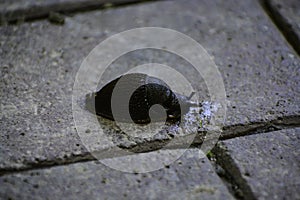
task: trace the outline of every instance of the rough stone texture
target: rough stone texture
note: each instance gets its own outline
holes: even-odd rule
[[[298,54],[300,53],[300,5],[299,1],[295,0],[279,1],[281,0],[266,0],[266,4],[269,10],[272,17],[281,29],[284,34],[285,32],[288,41],[291,43],[293,47],[297,50]]]
[[[110,168],[99,162],[94,161],[63,166],[53,167],[46,169],[35,170],[7,175],[0,177],[0,198],[7,199],[91,199],[187,199],[233,199],[221,180],[215,173],[213,168],[207,158],[200,158],[200,150],[187,150],[181,158],[170,165],[156,171],[145,173],[124,173]],[[145,154],[138,155],[141,159]],[[154,163],[145,163],[145,165],[150,165]],[[170,150],[174,153],[178,150]],[[160,152],[154,153],[159,155]],[[156,160],[151,162],[157,162]]]
[[[258,199],[299,199],[300,197],[299,191],[300,183],[300,152],[299,148],[300,142],[300,128],[295,128],[261,134],[246,136],[227,140],[220,143],[216,151],[218,161],[240,186],[244,190],[244,194],[248,195],[249,199],[253,198]]]
[[[64,12],[80,10],[100,8],[112,6],[112,4],[117,4],[135,2],[138,0],[45,0],[41,1],[37,0],[2,0],[0,3],[0,20],[4,23],[7,21],[13,21],[18,20],[20,21],[28,19],[31,19],[48,16],[50,12]]]
[[[290,48],[258,4],[252,1],[198,1],[194,0],[187,3],[183,1],[170,1],[147,3],[138,5],[85,13],[66,18],[63,26],[54,25],[45,20],[22,24],[18,26],[1,26],[0,31],[1,75],[0,86],[1,112],[0,117],[1,137],[0,168],[4,169],[29,167],[36,164],[72,161],[83,156],[86,160],[90,157],[78,138],[72,118],[71,101],[72,89],[76,73],[82,61],[92,48],[104,39],[111,35],[134,27],[155,26],[170,28],[180,31],[190,36],[202,44],[214,58],[224,79],[228,100],[228,109],[225,127],[243,125],[242,130],[247,129],[248,124],[273,120],[280,118],[284,120],[288,116],[298,116],[300,103],[299,58]],[[132,64],[150,61],[142,54],[136,53],[121,65],[116,63],[111,73],[115,71],[124,71],[130,68]],[[164,61],[178,69],[184,62],[175,57],[170,57],[165,54],[152,53],[151,61]],[[206,91],[202,87],[203,81],[195,74],[186,67],[181,67],[182,71],[196,87],[196,91]],[[238,134],[239,132],[226,132],[226,134]],[[202,100],[209,100],[204,94]],[[160,12],[163,7],[165,12]]]

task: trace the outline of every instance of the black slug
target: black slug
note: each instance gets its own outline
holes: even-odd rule
[[[123,105],[123,109],[129,109],[129,113],[132,120],[133,121],[138,124],[142,124],[149,123],[151,120],[156,121],[157,119],[153,119],[151,114],[149,117],[149,111],[152,106],[156,104],[160,105],[165,109],[167,116],[167,121],[179,121],[182,115],[188,112],[190,106],[198,106],[189,100],[191,98],[173,92],[165,82],[159,79],[145,74],[137,73],[130,74],[126,74],[119,77],[108,83],[102,88],[98,92],[94,93],[95,101],[95,111],[97,115],[113,120],[114,118],[112,113],[111,102],[113,92],[117,83],[122,76],[122,81],[118,86],[118,91],[125,91],[134,88],[133,93],[130,97],[129,101],[129,105]],[[116,118],[121,119],[124,123],[130,120],[121,115]],[[158,119],[159,120],[166,120],[166,116],[164,116],[164,119]],[[122,113],[121,111],[116,113],[118,114]]]

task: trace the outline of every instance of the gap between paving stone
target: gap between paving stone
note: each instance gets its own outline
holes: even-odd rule
[[[59,166],[47,169],[39,170],[40,169],[0,177],[0,182],[2,186],[0,189],[0,197],[17,199],[24,198],[32,198],[33,193],[37,198],[50,196],[55,199],[74,199],[74,195],[79,199],[83,199],[87,197],[90,199],[98,199],[100,194],[102,199],[114,199],[124,195],[123,198],[138,199],[146,197],[153,199],[222,199],[233,199],[227,189],[214,171],[209,161],[204,157],[200,157],[202,153],[195,149],[190,149],[183,154],[180,158],[171,164],[166,164],[168,159],[163,160],[162,167],[158,170],[147,173],[139,174],[138,171],[131,173],[125,173],[110,168],[98,162],[79,163],[68,166]],[[156,160],[159,155],[169,156],[176,155],[177,150],[168,151],[154,152],[151,156],[147,153],[143,154],[135,155],[135,157],[141,160],[142,168],[147,169],[161,163]],[[82,189],[81,192],[74,194],[78,189]],[[148,162],[150,156],[151,162]],[[127,159],[133,159],[129,157]]]
[[[249,199],[257,199],[269,197],[278,198],[280,199],[286,195],[286,190],[290,191],[288,199],[297,199],[297,184],[299,184],[299,178],[297,181],[297,174],[299,167],[297,167],[299,152],[296,151],[299,138],[299,128],[289,128],[291,129],[280,130],[254,136],[246,136],[220,142],[212,151],[217,167],[221,167],[221,174],[216,170],[219,176],[224,178],[223,180],[229,183],[228,187],[235,186],[241,190],[242,198]],[[274,184],[272,181],[266,182],[265,176],[270,176],[270,179],[274,179]],[[238,199],[240,194],[233,193]],[[295,150],[290,152],[292,154],[285,154],[291,150]],[[268,147],[264,146],[273,141]],[[245,155],[240,151],[241,150],[245,150]],[[280,170],[286,171],[283,175]],[[284,184],[284,188],[279,185]],[[270,156],[270,158],[266,158],[266,156]],[[255,163],[256,159],[258,163]],[[262,186],[257,186],[258,184]]]
[[[35,1],[36,0],[30,1],[23,0],[23,1],[15,3],[0,3],[0,20],[0,24],[11,24],[41,19],[49,17],[50,13],[56,12],[64,14],[70,14],[78,12],[85,12],[95,10],[97,9],[114,8],[121,6],[129,5],[146,2],[153,1],[158,1],[156,0],[81,0],[77,1],[71,0],[49,0],[41,2]],[[60,16],[63,17],[63,15]]]
[[[239,177],[242,177],[241,173],[238,168],[234,165],[234,161],[230,156],[226,154],[222,154],[218,152],[217,148],[214,148],[213,150],[216,161],[213,161],[215,165],[215,171],[225,184],[232,195],[234,195],[237,199],[241,199],[254,200],[255,198],[250,188],[245,180]],[[227,172],[229,171],[224,169],[224,165],[225,165],[232,170],[229,172]],[[222,157],[222,164],[220,164],[221,157]],[[233,178],[232,174],[236,174]]]
[[[224,140],[256,134],[261,134],[268,133],[274,131],[300,127],[299,121],[299,117],[287,117],[286,119],[284,118],[267,123],[256,124],[250,125],[244,125],[240,127],[236,128],[236,126],[226,128],[225,132],[229,132],[224,136],[220,136],[220,141],[224,141]],[[42,161],[35,163],[25,162],[23,167],[18,168],[14,168],[16,167],[1,169],[0,172],[0,176],[7,174],[16,173],[22,171],[26,171],[34,169],[39,169],[62,165],[67,165],[80,162],[86,162],[91,161],[96,159],[93,155],[88,152],[80,155],[72,155],[64,159],[56,159],[49,161]],[[152,141],[139,144],[135,146],[127,148],[123,150],[129,150],[130,152],[141,153],[156,151],[165,146],[169,140],[162,140],[158,141]],[[105,159],[108,158],[112,158],[127,155],[123,152],[119,154],[117,150],[115,154],[110,153],[111,149],[107,150],[103,149],[105,150],[101,150],[101,157]],[[166,149],[179,149],[186,148],[182,142],[186,139],[183,135],[182,137],[176,138],[178,140],[177,145]],[[196,136],[189,149],[198,148],[202,143],[202,139]],[[110,152],[108,154],[105,152]]]
[[[278,28],[284,36],[285,38],[288,42],[294,49],[298,54],[299,56],[300,54],[300,39],[297,35],[296,30],[294,30],[294,27],[286,21],[284,16],[280,13],[278,9],[274,8],[271,4],[270,0],[259,0],[259,1],[263,8],[272,20],[273,22]]]
[[[243,192],[232,176],[226,171],[224,169],[219,163],[217,163],[216,155],[214,153],[210,152],[208,156],[207,154],[208,159],[212,165],[214,169],[214,170],[218,176],[222,181],[227,188],[228,190],[236,199],[243,200],[245,199],[245,196]]]
[[[233,138],[237,137],[260,133],[271,132],[269,131],[279,130],[296,127],[300,127],[300,116],[287,116],[285,117],[279,117],[278,119],[269,121],[270,122],[255,122],[248,124],[239,124],[231,126],[228,126],[223,128],[223,132],[219,139],[224,140]]]

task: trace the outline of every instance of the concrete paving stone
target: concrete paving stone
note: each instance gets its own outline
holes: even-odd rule
[[[292,129],[288,129],[272,132],[235,138],[221,142],[216,151],[218,161],[240,186],[244,190],[244,194],[248,195],[248,199],[300,199],[300,195],[299,191],[300,185],[300,152],[299,148],[300,142],[300,128],[296,128]]]
[[[13,21],[18,20],[20,21],[28,19],[32,19],[42,17],[46,17],[52,12],[63,12],[65,13],[71,11],[90,9],[93,8],[93,9],[107,7],[111,6],[114,4],[122,4],[126,3],[137,2],[137,0],[45,0],[41,1],[37,0],[0,0],[0,20],[4,23],[8,21]]]
[[[106,38],[116,33],[137,27],[152,26],[171,28],[184,33],[201,43],[214,58],[223,77],[226,89],[228,105],[227,117],[224,126],[236,129],[239,125],[242,130],[247,129],[248,125],[257,122],[267,122],[278,119],[288,124],[285,119],[296,116],[293,122],[298,123],[300,94],[299,58],[287,44],[276,28],[271,22],[258,3],[251,1],[218,1],[200,1],[192,0],[187,3],[183,1],[167,1],[148,3],[85,13],[66,18],[64,26],[57,26],[45,20],[22,24],[18,26],[13,25],[0,27],[1,81],[0,93],[1,99],[1,147],[0,166],[1,170],[28,167],[45,163],[71,162],[75,159],[91,158],[81,142],[76,132],[72,114],[71,96],[76,73],[82,61],[94,47]],[[110,78],[116,73],[120,73],[132,68],[136,64],[151,62],[165,63],[177,69],[190,80],[195,89],[203,99],[209,101],[206,91],[204,79],[186,66],[186,61],[165,53],[148,51],[149,53],[135,52],[130,56],[121,57],[106,73],[102,81]],[[127,143],[135,145],[138,141],[123,141],[121,136],[121,143],[128,147]],[[168,134],[159,137],[160,141],[173,138]],[[109,146],[98,146],[99,150],[113,147]],[[223,134],[234,134],[238,132],[227,132]],[[165,12],[160,12],[163,7]]]
[[[299,1],[295,0],[279,1],[281,0],[267,0],[266,3],[274,19],[278,24],[282,30],[282,31],[286,33],[287,40],[292,44],[299,54],[300,52],[300,20],[300,5]]]
[[[200,151],[196,149],[188,149],[177,161],[158,170],[146,173],[127,173],[115,170],[108,167],[99,162],[92,161],[48,168],[28,171],[6,175],[0,177],[0,198],[3,199],[98,199],[234,199],[215,172],[207,158],[200,158]],[[145,162],[143,166],[151,165],[158,161],[154,157],[163,152],[159,151],[153,155],[151,162]],[[141,160],[149,153],[136,154]],[[167,150],[176,154],[177,150]]]

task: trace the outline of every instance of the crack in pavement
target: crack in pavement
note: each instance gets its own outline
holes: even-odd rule
[[[273,120],[269,122],[264,122],[254,123],[246,125],[238,125],[224,128],[223,133],[219,139],[220,141],[243,136],[257,134],[261,134],[279,130],[287,129],[291,128],[300,127],[300,116],[288,116],[286,117],[280,117],[279,119]],[[24,163],[23,162],[24,166],[18,168],[14,167],[0,169],[0,176],[8,174],[31,170],[63,165],[67,165],[79,162],[85,162],[97,160],[91,153],[87,152],[80,155],[72,155],[69,157],[57,159],[42,161],[35,163],[30,162]],[[123,148],[123,149],[128,151],[128,154],[133,153],[143,153],[158,150],[171,140],[160,140],[158,141],[150,141],[136,145],[131,147]],[[120,153],[116,150],[112,149],[102,150],[99,153],[103,159],[123,156],[127,153]],[[178,140],[176,146],[172,146],[167,149],[177,149],[186,148],[186,145],[184,143],[185,139],[184,135],[180,137],[171,139],[172,140]],[[203,141],[203,137],[196,135],[195,139],[189,148],[199,148]]]
[[[225,184],[234,197],[238,199],[243,199],[252,200],[256,199],[250,187],[247,183],[247,181],[243,178],[241,173],[239,169],[235,164],[234,160],[230,157],[230,155],[225,153],[216,146],[213,150],[214,153],[216,157],[216,165],[218,165],[224,169],[223,175],[221,175],[215,170],[217,174],[225,183]],[[235,177],[234,177],[230,174],[235,174]],[[229,188],[232,187],[234,188]]]
[[[293,28],[284,18],[278,10],[273,8],[268,0],[259,0],[260,5],[261,5],[265,12],[269,17],[282,34],[286,40],[290,45],[297,53],[299,56],[300,54],[300,38],[297,36],[296,32]]]
[[[239,124],[231,126],[226,127],[226,125],[223,129],[223,132],[219,139],[220,140],[225,140],[237,137],[248,135],[256,134],[265,133],[273,131],[291,128],[300,127],[300,116],[295,115],[295,116],[278,117],[277,119],[269,121],[270,122],[254,122],[247,124]]]
[[[33,5],[28,8],[22,6],[18,7],[14,10],[6,10],[4,9],[0,10],[0,25],[14,24],[18,24],[31,21],[47,19],[48,18],[51,22],[50,17],[51,13],[58,13],[66,15],[97,10],[102,10],[110,8],[116,8],[131,5],[154,1],[160,1],[158,0],[104,0],[100,1],[90,0],[86,0],[77,2],[71,1],[48,4],[47,3],[40,5]]]

